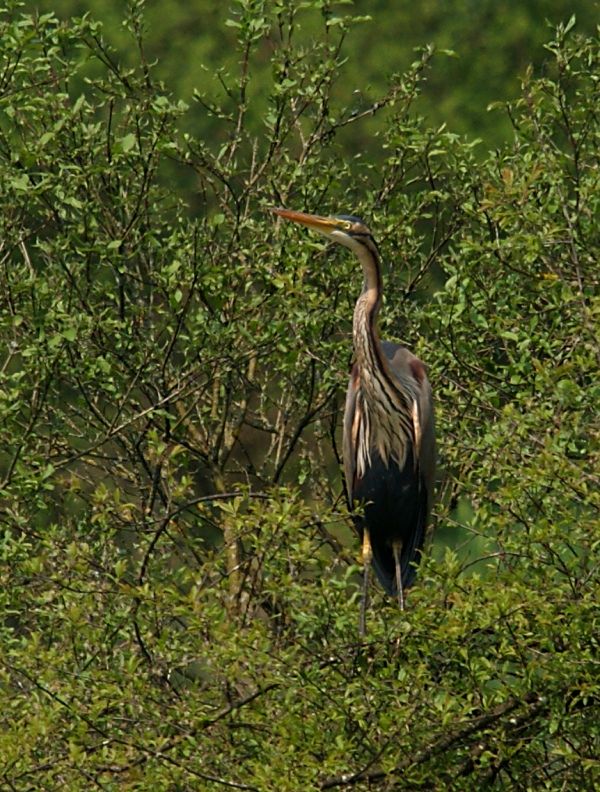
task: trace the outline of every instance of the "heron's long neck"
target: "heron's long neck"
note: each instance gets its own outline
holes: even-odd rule
[[[375,252],[365,246],[356,251],[364,271],[364,286],[355,308],[353,326],[354,347],[358,369],[358,399],[357,404],[362,416],[357,443],[357,470],[359,476],[363,475],[372,450],[376,447],[385,465],[391,456],[402,466],[405,460],[409,444],[413,437],[413,413],[415,398],[408,385],[392,372],[377,335],[375,323],[380,304],[382,287],[379,263]]]
[[[381,368],[381,351],[376,329],[376,320],[381,301],[382,283],[379,262],[374,252],[362,246],[357,253],[363,269],[364,277],[363,290],[355,306],[353,325],[353,335],[356,360],[361,370],[370,370]]]

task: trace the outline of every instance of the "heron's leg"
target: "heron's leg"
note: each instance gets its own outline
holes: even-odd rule
[[[363,576],[363,590],[362,594],[359,627],[359,633],[362,638],[366,635],[366,612],[368,604],[368,592],[369,574],[373,555],[369,532],[365,525],[363,533],[362,552],[362,558],[364,567]]]
[[[404,599],[401,574],[401,561],[402,541],[394,541],[392,544],[393,553],[395,565],[395,574],[397,593],[398,603],[400,610],[404,610]]]

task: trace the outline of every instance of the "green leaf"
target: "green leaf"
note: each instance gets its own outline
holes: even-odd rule
[[[121,138],[117,142],[119,147],[125,154],[129,151],[136,145],[137,139],[135,134],[130,133]]]

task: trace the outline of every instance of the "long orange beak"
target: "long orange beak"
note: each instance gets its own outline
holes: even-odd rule
[[[306,226],[322,233],[328,234],[339,226],[339,221],[334,218],[330,218],[282,208],[272,208],[268,210],[283,218]]]

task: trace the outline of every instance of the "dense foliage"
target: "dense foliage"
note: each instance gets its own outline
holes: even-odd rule
[[[386,91],[393,76],[409,68],[416,49],[430,43],[444,53],[443,60],[428,74],[427,89],[417,98],[417,106],[433,128],[445,123],[451,131],[483,139],[484,151],[512,138],[511,123],[505,113],[488,111],[488,105],[496,100],[514,100],[519,94],[519,79],[531,63],[542,73],[546,63],[545,48],[552,27],[576,14],[578,31],[593,35],[599,18],[596,0],[420,0],[322,0],[318,2],[215,2],[211,0],[149,0],[145,6],[146,34],[143,47],[148,61],[157,63],[153,73],[167,82],[174,96],[191,104],[182,124],[205,138],[222,133],[224,125],[213,122],[192,99],[195,91],[215,97],[234,84],[241,57],[236,42],[235,14],[240,5],[255,9],[258,16],[265,7],[280,12],[285,20],[288,7],[298,7],[293,20],[293,37],[297,47],[306,47],[322,35],[324,19],[339,33],[340,16],[352,9],[354,23],[344,45],[345,64],[332,96],[344,96],[348,112],[362,113]],[[123,0],[33,0],[40,12],[53,12],[63,19],[89,12],[103,20],[105,35],[119,48],[119,58],[133,66],[137,55],[122,24]],[[246,120],[258,131],[265,109],[273,49],[278,47],[279,26],[266,25],[255,44]],[[348,128],[338,142],[345,156],[361,149],[370,161],[383,159],[381,148],[372,145],[372,137],[380,128],[379,123],[365,118],[361,124]]]
[[[311,44],[294,39],[299,3],[241,1],[229,23],[237,37],[239,72],[221,103],[203,99],[214,137],[189,133],[187,110],[157,79],[145,53],[140,6],[127,19],[129,59],[112,50],[91,17],[60,22],[51,14],[30,17],[10,2],[0,17],[0,253],[2,358],[0,362],[0,682],[3,694],[0,776],[6,789],[256,790],[363,789],[591,789],[599,785],[598,294],[600,190],[599,43],[566,23],[555,31],[544,76],[525,75],[520,98],[508,108],[515,143],[481,160],[470,141],[426,125],[412,109],[436,61],[426,49],[371,107],[354,113],[338,89],[354,24],[351,17],[326,15]],[[402,614],[373,583],[367,642],[358,641],[358,552],[349,524],[339,471],[340,412],[351,353],[350,322],[361,277],[353,258],[276,221],[264,209],[275,204],[320,211],[353,211],[369,218],[388,263],[381,335],[408,342],[427,362],[436,393],[440,462],[435,543]],[[263,59],[265,36],[271,43],[262,127],[248,115],[255,58]],[[375,116],[374,156],[340,157],[346,134]]]

